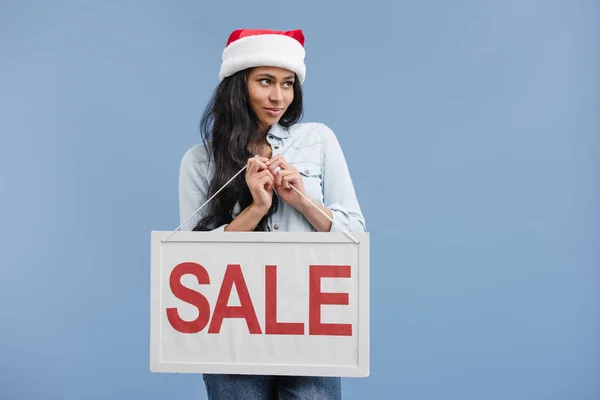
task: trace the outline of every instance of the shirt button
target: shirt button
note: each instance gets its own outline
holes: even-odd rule
[[[276,150],[279,149],[279,146],[274,146],[275,151]]]
[[[309,174],[310,172],[311,171],[307,169],[305,170],[304,171],[305,174]]]
[[[271,135],[268,136],[269,139],[273,139],[273,136]]]
[[[279,225],[277,224],[275,224],[274,227],[275,230],[278,230],[279,229]]]

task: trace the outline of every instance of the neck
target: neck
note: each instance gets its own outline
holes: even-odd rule
[[[259,131],[261,134],[262,135],[266,137],[267,133],[269,130],[271,126],[262,124],[263,123],[259,123]]]

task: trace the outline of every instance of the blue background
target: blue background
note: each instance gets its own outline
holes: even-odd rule
[[[0,132],[2,277],[0,281],[0,399],[202,399],[206,396],[200,375],[149,373],[149,231],[173,229],[179,225],[177,190],[179,162],[186,149],[199,142],[198,121],[212,89],[216,86],[221,52],[230,31],[242,26],[305,30],[307,55],[306,120],[325,122],[337,133],[345,153],[372,238],[371,378],[344,380],[344,399],[470,400],[539,399],[598,400],[600,396],[600,252],[599,248],[600,3],[590,0],[434,1],[333,3],[311,0],[302,2],[98,1],[0,1]]]

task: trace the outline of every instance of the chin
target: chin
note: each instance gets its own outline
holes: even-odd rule
[[[279,117],[265,117],[264,122],[265,124],[270,126],[271,125],[277,124],[281,118]]]

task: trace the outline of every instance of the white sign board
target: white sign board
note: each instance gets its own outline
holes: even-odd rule
[[[364,377],[369,376],[369,233],[352,232],[358,244],[349,239],[344,233],[298,232],[175,232],[153,231],[151,235],[151,298],[150,369],[155,372],[251,374],[319,376]]]

